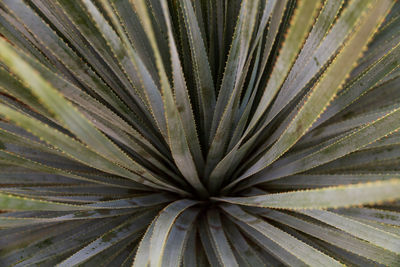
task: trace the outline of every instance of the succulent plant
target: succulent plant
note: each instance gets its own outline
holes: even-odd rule
[[[354,266],[400,266],[400,105],[400,2],[385,0],[243,0],[1,0],[0,8],[0,266],[287,266]]]

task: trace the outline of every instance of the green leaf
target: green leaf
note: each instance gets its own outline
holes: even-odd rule
[[[119,64],[113,59],[117,57],[113,52],[110,44],[105,37],[108,37],[108,31],[103,30],[103,35],[100,33],[91,19],[88,11],[82,6],[81,2],[77,2],[72,5],[66,1],[54,1],[44,0],[40,2],[35,1],[33,4],[39,10],[38,15],[47,18],[51,25],[57,28],[73,46],[104,79],[104,80],[123,96],[129,95],[133,90],[126,74],[133,68],[126,68],[127,63],[123,61]],[[132,98],[141,103],[134,93]],[[125,91],[129,94],[121,94]],[[126,101],[126,97],[121,97]]]
[[[228,223],[224,224],[224,229],[230,241],[230,243],[237,253],[249,267],[254,266],[265,266],[265,263],[262,262],[262,260],[257,254],[255,250],[246,240],[234,224],[226,222]]]
[[[83,263],[88,260],[92,257],[108,248],[129,237],[144,228],[149,222],[154,214],[154,212],[146,212],[138,218],[134,217],[108,232],[75,253],[70,257],[65,260],[59,264],[60,267],[76,265]]]
[[[259,254],[262,258],[265,263],[272,262],[271,266],[275,262],[276,265],[281,262],[289,266],[307,266],[306,264],[294,255],[287,250],[280,246],[262,233],[256,230],[247,224],[241,221],[235,220],[234,223],[238,225],[241,229],[247,236],[247,237],[258,245],[261,249]]]
[[[279,26],[287,4],[286,0],[277,1],[277,2],[271,15],[271,21],[267,35],[266,43],[263,50],[263,55],[261,64],[260,69],[260,74],[265,70],[270,53],[274,43],[274,39],[278,33]],[[240,141],[236,141],[235,145],[225,157],[221,160],[219,162],[209,176],[216,177],[221,176],[227,174],[226,176],[230,176],[234,172],[234,168],[235,164],[239,164],[240,160],[242,160],[245,154],[246,149],[242,149],[238,151],[242,138]],[[252,100],[246,107],[246,113],[250,113],[251,109],[252,111],[253,104],[259,89],[253,91],[251,96]],[[253,88],[258,88],[260,82],[263,75],[259,75]],[[246,120],[242,117],[238,124],[243,124],[248,123],[242,120]],[[273,2],[269,1],[268,4]]]
[[[6,93],[11,95],[17,98],[21,101],[30,105],[31,106],[43,115],[50,117],[50,114],[37,100],[23,84],[23,83],[10,73],[0,66],[0,92]]]
[[[350,131],[358,127],[363,126],[369,123],[377,120],[386,115],[392,111],[400,107],[400,104],[396,104],[390,105],[376,109],[372,109],[371,107],[370,111],[353,116],[348,119],[344,120],[334,123],[329,124],[323,127],[320,127],[314,131],[311,132],[302,138],[296,145],[296,149],[304,147],[311,147],[327,139]]]
[[[50,111],[54,113],[58,120],[75,134],[90,147],[94,150],[109,158],[127,168],[140,173],[144,170],[99,131],[68,102],[47,82],[41,77],[25,62],[2,40],[0,44],[1,57],[14,72],[22,79],[29,84],[32,91],[43,103]],[[144,177],[149,174],[143,173]]]
[[[22,210],[31,211],[38,210],[36,211],[44,210],[62,211],[61,210],[67,211],[82,210],[88,210],[92,208],[81,206],[68,204],[53,202],[45,201],[34,199],[23,198],[18,196],[8,195],[0,192],[0,209],[5,210]]]
[[[318,210],[309,210],[305,211],[298,211],[313,218],[317,219],[344,231],[352,235],[367,241],[371,243],[391,251],[397,254],[400,254],[400,237],[373,227],[362,223],[339,215],[328,211]]]
[[[358,98],[373,88],[377,84],[387,75],[400,66],[399,60],[400,58],[400,43],[394,45],[388,53],[384,55],[375,62],[365,72],[361,73],[359,77],[356,77],[354,82],[350,83],[350,85],[342,91],[340,93],[327,110],[321,117],[318,121],[314,128],[326,121],[355,101]]]
[[[261,173],[250,179],[249,184],[255,184],[278,179],[278,178],[301,172],[315,167],[342,157],[358,150],[377,140],[378,140],[396,131],[400,126],[400,109],[396,109],[372,122],[367,124],[345,136],[336,140],[332,143],[328,143],[321,148],[307,156],[304,156],[285,165],[268,172],[267,174]]]
[[[158,205],[172,201],[177,199],[173,196],[162,193],[154,193],[152,194],[150,193],[145,195],[123,199],[121,198],[114,200],[98,202],[93,204],[88,204],[87,206],[98,208],[107,209],[113,209],[130,208],[149,207]]]
[[[108,102],[112,104],[116,108],[120,110],[123,114],[132,116],[132,113],[115,93],[111,91],[107,86],[91,69],[79,56],[66,45],[64,41],[59,38],[52,29],[47,26],[43,19],[36,15],[23,1],[18,0],[16,1],[7,1],[7,7],[17,14],[25,14],[18,19],[22,20],[23,26],[29,28],[30,32],[33,32],[32,35],[27,31],[22,32],[23,37],[27,38],[36,45],[38,49],[44,53],[47,58],[45,64],[49,65],[48,59],[52,65],[56,65],[51,68],[58,71],[67,77],[76,84],[83,86],[91,92],[93,90]],[[124,97],[126,102],[129,98]],[[119,87],[114,85],[114,89]]]
[[[197,218],[199,211],[198,209],[188,209],[182,213],[174,223],[171,229],[166,242],[166,246],[164,254],[162,258],[162,262],[161,266],[175,266],[180,267],[182,261],[187,240],[189,237],[189,233],[194,229],[194,223]]]
[[[368,266],[379,265],[396,266],[400,264],[400,200],[400,65],[400,3],[389,0],[309,0],[231,1],[195,0],[2,0],[0,8],[0,266],[134,266],[138,267],[185,266]]]
[[[19,227],[29,225],[48,223],[55,222],[59,223],[64,221],[81,220],[94,219],[111,217],[124,215],[131,214],[136,211],[132,209],[125,209],[123,210],[116,210],[108,211],[104,212],[104,210],[77,211],[76,212],[60,216],[47,217],[43,218],[38,218],[34,216],[30,217],[26,216],[20,217],[12,217],[13,214],[7,213],[6,216],[0,216],[0,227],[2,228],[15,227]]]
[[[67,153],[73,158],[95,168],[124,177],[126,177],[137,181],[141,181],[144,179],[118,165],[114,164],[98,154],[90,150],[86,146],[61,132],[42,123],[37,120],[27,116],[21,113],[7,107],[7,106],[0,104],[0,115],[4,116],[5,115],[14,122],[22,127],[26,130],[31,132],[40,138],[44,138],[48,144],[53,145]],[[148,184],[154,185],[152,182]]]
[[[292,146],[296,143],[299,138],[304,135],[333,98],[336,94],[341,85],[345,80],[346,76],[350,71],[354,62],[357,60],[360,54],[359,52],[367,43],[378,26],[381,20],[387,12],[392,3],[388,0],[381,5],[373,7],[356,32],[350,39],[339,55],[335,59],[324,75],[311,91],[304,104],[300,109],[295,117],[275,144],[250,168],[235,181],[241,180],[249,176],[258,172],[266,167],[278,158]]]
[[[347,209],[343,209],[335,210],[335,212],[341,214],[341,215],[350,216],[350,217],[363,219],[370,220],[376,222],[393,225],[400,226],[400,213],[398,212],[383,210],[372,208],[349,208]]]
[[[322,168],[327,172],[344,170],[349,169],[360,168],[366,167],[372,165],[378,166],[386,161],[396,160],[400,155],[399,150],[399,146],[395,145],[394,146],[382,147],[366,149],[360,150],[362,151],[357,151],[351,154],[324,165],[325,166],[318,168],[320,169]]]
[[[172,69],[172,74],[176,104],[179,114],[182,119],[182,124],[188,144],[190,150],[200,176],[202,175],[204,166],[204,161],[196,128],[196,123],[193,112],[192,105],[190,101],[190,98],[181,64],[173,33],[173,30],[166,0],[161,2],[168,31],[168,40],[170,48],[170,54]]]
[[[340,263],[317,250],[307,244],[302,242],[290,235],[285,232],[258,218],[244,211],[240,208],[236,206],[224,204],[219,206],[227,213],[234,218],[246,224],[264,235],[295,256],[306,264],[313,266],[343,266]]]
[[[0,150],[0,163],[2,162],[7,164],[7,167],[10,167],[14,169],[19,168],[16,166],[27,168],[22,172],[25,173],[27,169],[33,171],[37,171],[47,173],[45,174],[61,175],[69,178],[97,183],[114,187],[131,188],[141,188],[143,189],[143,186],[139,185],[130,180],[118,178],[104,177],[101,175],[82,175],[79,173],[77,173],[47,166],[42,164],[14,154],[6,151]],[[29,178],[23,178],[24,181],[30,183],[34,183],[37,181],[33,179],[35,174],[36,178],[38,173],[35,173]],[[44,178],[44,174],[41,174],[39,181]],[[19,178],[17,178],[10,184],[17,182]],[[48,183],[50,181],[54,182],[54,179],[49,179]],[[7,182],[3,178],[2,181]]]
[[[206,190],[200,180],[198,172],[196,168],[196,164],[190,151],[188,143],[189,141],[184,130],[183,123],[178,110],[172,89],[169,82],[164,63],[162,59],[161,53],[156,42],[156,37],[150,19],[149,12],[144,1],[136,1],[135,6],[142,21],[144,28],[149,39],[155,56],[157,68],[159,72],[161,83],[161,92],[162,92],[167,124],[168,142],[175,162],[180,171],[189,183],[203,196],[207,195]]]
[[[92,222],[86,223],[71,231],[67,228],[66,230],[59,229],[57,235],[51,236],[42,233],[42,240],[39,242],[34,242],[29,246],[21,248],[22,252],[18,251],[10,255],[10,258],[16,258],[19,267],[29,265],[36,264],[40,265],[42,262],[50,260],[58,255],[62,255],[61,259],[56,263],[60,263],[61,261],[92,241],[96,240],[99,237],[125,222],[130,217],[124,216],[120,217],[101,219],[94,223]],[[20,258],[21,254],[25,256],[22,260]]]
[[[240,95],[242,86],[241,81],[242,77],[239,75],[245,75],[242,73],[245,66],[245,60],[247,56],[253,31],[255,26],[255,15],[260,1],[243,2],[240,12],[239,17],[234,34],[235,38],[228,56],[228,60],[217,102],[215,109],[211,131],[210,140],[211,145],[207,155],[206,175],[208,175],[222,157],[227,145],[232,130],[231,128],[235,118],[235,110],[239,107]],[[210,176],[208,182],[211,192],[215,192],[223,181],[220,177],[214,177]]]
[[[303,42],[314,20],[314,18],[317,13],[320,3],[317,1],[311,1],[307,2],[300,2],[296,8],[293,17],[290,22],[291,24],[278,58],[274,66],[268,82],[267,86],[264,90],[262,97],[252,118],[247,129],[252,129],[259,120],[280,88],[295,59],[297,54],[301,48]]]
[[[150,243],[149,254],[150,262],[150,266],[161,266],[161,265],[166,248],[168,237],[175,222],[179,215],[188,208],[198,203],[197,201],[183,199],[174,202],[162,210],[158,216],[157,220],[155,221],[154,228],[151,239]]]
[[[352,218],[352,219],[371,226],[375,228],[377,228],[385,232],[394,234],[395,235],[400,237],[400,231],[399,227],[385,224],[378,222],[376,222],[369,220],[353,217]]]
[[[208,260],[207,264],[213,266],[218,266],[218,267],[222,266],[220,263],[216,254],[216,249],[211,236],[210,230],[208,226],[207,219],[204,215],[199,221],[198,227],[198,231],[203,250],[200,251],[204,251],[205,256]],[[197,258],[197,262],[201,262],[202,260],[201,255],[200,253],[198,260]]]
[[[360,16],[368,6],[362,1],[355,1],[350,3],[348,8],[345,9],[342,17],[340,17],[339,22],[333,26],[334,30],[328,34],[324,43],[319,46],[315,56],[320,61],[327,61],[331,55],[343,42],[346,35],[350,32]],[[290,98],[283,94],[284,88],[282,88],[277,100],[275,101],[271,111],[267,113],[267,118],[259,129],[244,143],[239,150],[239,146],[252,128],[248,126],[248,129],[237,144],[220,163],[215,170],[227,169],[231,166],[239,163],[247,154],[256,141],[259,136],[275,116],[279,112],[289,103]],[[298,90],[302,89],[312,77],[322,67],[312,60],[307,63],[313,67],[308,66],[303,68],[304,62],[300,63],[303,60],[299,58],[296,62],[294,68],[301,67],[303,71],[296,78],[294,73],[290,72],[290,78],[297,79],[294,84]],[[317,29],[324,20],[321,17],[321,20],[318,19],[305,45],[309,47],[303,49],[299,56],[300,57],[306,58],[309,53],[308,49],[312,49],[316,44],[314,38],[322,38],[320,33]],[[274,141],[288,125],[284,123],[270,138]],[[315,72],[305,80],[298,82],[302,75],[310,74],[314,68]],[[335,13],[335,9],[332,10],[326,8],[320,16],[324,17],[327,13],[331,12]],[[287,88],[293,88],[287,85],[288,81],[287,79],[283,86]],[[296,90],[292,89],[288,92],[295,94]],[[287,117],[288,124],[293,118]],[[258,79],[257,84],[259,83],[262,76],[260,75]],[[341,4],[336,1],[331,1],[335,4]],[[272,142],[262,147],[268,147]],[[257,155],[261,152],[257,151],[254,155]],[[233,172],[229,172],[230,177]],[[333,15],[329,13],[328,17]],[[263,108],[262,104],[259,108]],[[265,91],[266,94],[270,92]],[[265,68],[266,59],[264,65]]]
[[[150,108],[151,113],[157,123],[157,127],[165,137],[166,129],[165,112],[163,107],[161,94],[147,69],[145,67],[141,59],[132,47],[132,46],[115,13],[109,3],[100,0],[102,6],[112,21],[112,25],[117,29],[118,36],[114,31],[92,1],[88,0],[82,0],[83,5],[87,8],[88,13],[90,13],[98,28],[103,34],[119,61],[123,66],[125,74],[126,72],[132,81],[136,81],[136,90],[129,90],[130,94],[137,98],[136,102],[141,104],[142,100],[135,95],[142,93],[143,92],[145,96],[141,98],[145,98]]]
[[[269,182],[265,184],[269,189],[277,189],[281,190],[288,189],[304,189],[334,186],[362,183],[369,182],[382,181],[389,180],[395,178],[400,178],[400,174],[393,173],[383,174],[365,173],[367,174],[302,174],[285,177]]]
[[[196,251],[197,241],[197,227],[193,227],[189,232],[187,237],[186,238],[186,242],[184,250],[182,260],[183,267],[196,266],[196,262],[203,256],[200,251]],[[199,250],[202,249],[200,246]]]
[[[221,265],[226,266],[239,266],[232,250],[229,244],[226,236],[224,232],[220,217],[219,211],[213,209],[207,212],[207,219],[209,230],[211,234],[212,240],[216,249],[216,253]]]
[[[113,265],[116,258],[121,252],[127,248],[131,247],[132,243],[135,244],[136,242],[140,237],[142,233],[141,232],[137,232],[120,241],[112,246],[97,254],[82,264],[82,265],[87,266],[120,266],[119,264],[117,265]]]
[[[341,231],[331,228],[324,227],[295,217],[284,213],[273,210],[257,209],[256,213],[266,218],[274,220],[287,225],[293,228],[310,235],[322,240],[328,243],[356,254],[385,265],[395,265],[399,263],[399,259],[396,254],[387,251],[378,247],[373,246],[367,242],[358,239]]]
[[[349,1],[348,6],[344,9],[342,14],[337,18],[338,13],[344,2],[334,1],[325,1],[323,8],[320,13],[314,26],[307,39],[279,93],[271,108],[266,120],[263,125],[264,127],[286,106],[303,90],[306,86],[321,70],[335,54],[342,44],[346,41],[346,37],[350,35],[354,30],[368,8],[368,1]],[[336,23],[332,22],[337,19]]]
[[[123,24],[125,30],[128,37],[131,41],[134,48],[138,55],[141,55],[141,59],[149,71],[152,76],[154,81],[157,82],[157,70],[155,64],[154,57],[152,54],[151,46],[148,40],[142,27],[138,16],[130,1],[124,0],[116,0],[112,2],[113,7],[114,6],[117,13],[120,18],[120,23]]]
[[[21,57],[40,73],[41,76],[49,82],[63,94],[63,96],[75,104],[82,113],[86,116],[99,128],[97,118],[102,118],[109,123],[136,138],[147,147],[153,150],[151,151],[157,152],[157,151],[150,142],[145,139],[141,134],[132,127],[129,123],[133,123],[134,126],[141,128],[139,124],[131,120],[125,121],[126,117],[122,118],[117,114],[108,108],[93,97],[80,89],[72,83],[64,79],[60,76],[48,69],[32,58],[24,54],[20,51],[16,50]],[[152,142],[160,146],[153,136],[149,136],[147,131],[146,137]],[[24,102],[29,105],[34,105],[35,102],[31,101],[25,101],[31,99],[23,98]],[[135,143],[132,147],[138,147]],[[93,113],[96,114],[93,119]]]
[[[146,231],[143,236],[138,248],[133,262],[132,267],[140,267],[144,266],[145,267],[149,266],[150,258],[149,259],[150,248],[150,244],[152,235],[154,228],[155,222],[158,217],[157,215],[149,226],[148,226]]]
[[[205,140],[208,140],[212,118],[212,110],[214,110],[216,98],[214,84],[208,59],[202,35],[199,26],[191,1],[187,0],[180,0],[179,2],[182,12],[186,28],[191,53],[196,84],[196,88],[199,104],[201,121],[201,127]]]
[[[233,197],[213,198],[213,199],[225,202],[249,206],[274,208],[289,209],[313,209],[330,208],[343,207],[366,204],[373,204],[378,202],[395,200],[400,197],[400,179],[393,179],[386,181],[380,181],[362,184],[341,186],[324,188],[320,189],[271,194],[260,195],[251,197]]]

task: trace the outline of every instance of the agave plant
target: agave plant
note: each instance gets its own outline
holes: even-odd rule
[[[189,0],[1,0],[0,6],[0,207],[0,266],[11,266],[273,266],[400,265],[400,133],[400,3],[388,0],[283,0],[211,1]]]

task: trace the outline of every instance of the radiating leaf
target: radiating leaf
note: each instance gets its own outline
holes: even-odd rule
[[[378,202],[395,200],[400,196],[400,179],[393,179],[391,180],[374,182],[361,184],[341,186],[310,190],[271,194],[260,195],[251,197],[235,197],[213,198],[216,200],[243,205],[262,207],[288,209],[317,209],[326,208],[345,207],[364,204],[373,204]]]

